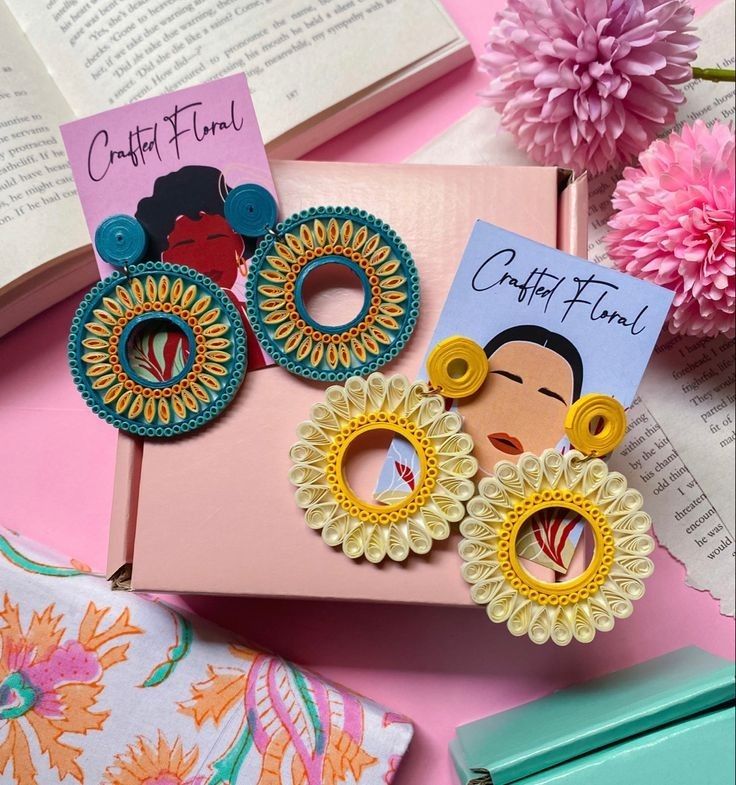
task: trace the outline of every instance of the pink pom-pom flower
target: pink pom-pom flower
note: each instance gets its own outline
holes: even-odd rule
[[[502,125],[514,135],[518,146],[537,162],[595,174],[630,161],[674,120],[676,109],[685,99],[677,86],[693,78],[691,66],[699,39],[690,32],[693,10],[685,0],[509,0],[506,9],[498,14],[481,60],[481,68],[489,73],[492,80],[483,95],[502,116]]]
[[[613,195],[612,204],[616,211],[609,221],[610,230],[606,238],[610,256],[617,267],[638,277],[675,290],[675,296],[669,320],[670,332],[698,336],[734,335],[735,274],[736,258],[735,214],[736,141],[733,126],[716,121],[710,129],[699,120],[666,139],[655,141],[640,157],[639,166],[625,169]]]

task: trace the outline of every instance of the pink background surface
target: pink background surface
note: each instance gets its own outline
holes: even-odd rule
[[[589,646],[535,647],[525,639],[513,639],[503,626],[490,624],[479,609],[412,607],[188,596],[184,602],[195,611],[262,644],[411,716],[417,725],[415,739],[396,785],[449,785],[455,781],[446,747],[455,726],[538,697],[579,680],[629,665],[687,644],[696,644],[715,653],[734,659],[734,620],[722,617],[710,596],[686,587],[684,568],[660,548],[654,555],[656,571],[632,618]],[[0,340],[0,522],[84,560],[100,571],[104,568],[116,433],[89,412],[74,388],[66,365],[66,335],[78,298],[71,298]],[[309,157],[323,160],[400,161],[472,108],[484,79],[468,64],[313,152]],[[499,1],[446,0],[446,5],[478,52]],[[716,3],[702,0],[695,4],[702,12]]]

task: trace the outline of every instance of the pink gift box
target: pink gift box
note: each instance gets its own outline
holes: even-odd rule
[[[169,442],[142,441],[123,434],[119,436],[107,572],[116,585],[136,590],[384,601],[472,606],[469,590],[461,576],[456,534],[434,546],[428,557],[411,556],[406,562],[376,565],[348,559],[340,550],[330,548],[306,525],[288,480],[289,448],[296,441],[295,428],[322,394],[323,386],[303,380],[277,367],[249,373],[239,394],[223,416],[196,435]],[[282,217],[314,205],[357,205],[392,225],[410,249],[420,273],[421,316],[409,345],[383,372],[416,376],[473,223],[479,218],[567,252],[585,256],[587,244],[587,181],[554,168],[348,164],[301,162],[272,162]]]

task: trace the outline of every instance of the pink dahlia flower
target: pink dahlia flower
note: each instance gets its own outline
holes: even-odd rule
[[[735,273],[736,258],[735,213],[736,140],[732,126],[717,121],[710,129],[700,119],[692,126],[685,126],[681,134],[672,133],[667,140],[657,140],[640,156],[639,167],[626,168],[611,200],[616,211],[609,222],[610,229],[607,239],[609,253],[617,267],[640,278],[662,285],[676,291],[669,322],[670,332],[699,336],[734,335]]]
[[[498,14],[480,66],[491,75],[491,81],[483,96],[502,114],[502,125],[515,136],[518,146],[538,163],[564,166],[578,172],[599,173],[614,165],[629,162],[674,120],[677,106],[685,100],[677,86],[689,80],[699,38],[690,33],[693,10],[685,0],[509,0],[506,9]]]

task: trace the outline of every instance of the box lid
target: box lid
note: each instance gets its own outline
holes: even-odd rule
[[[732,706],[710,711],[632,738],[611,747],[607,747],[539,773],[523,780],[523,785],[621,785],[650,785],[657,783],[676,785],[734,785],[734,738],[736,709]]]
[[[465,783],[472,782],[507,785],[596,750],[715,707],[733,703],[735,692],[734,664],[695,647],[688,647],[588,682],[552,694],[544,698],[459,727],[451,749],[459,774]]]

